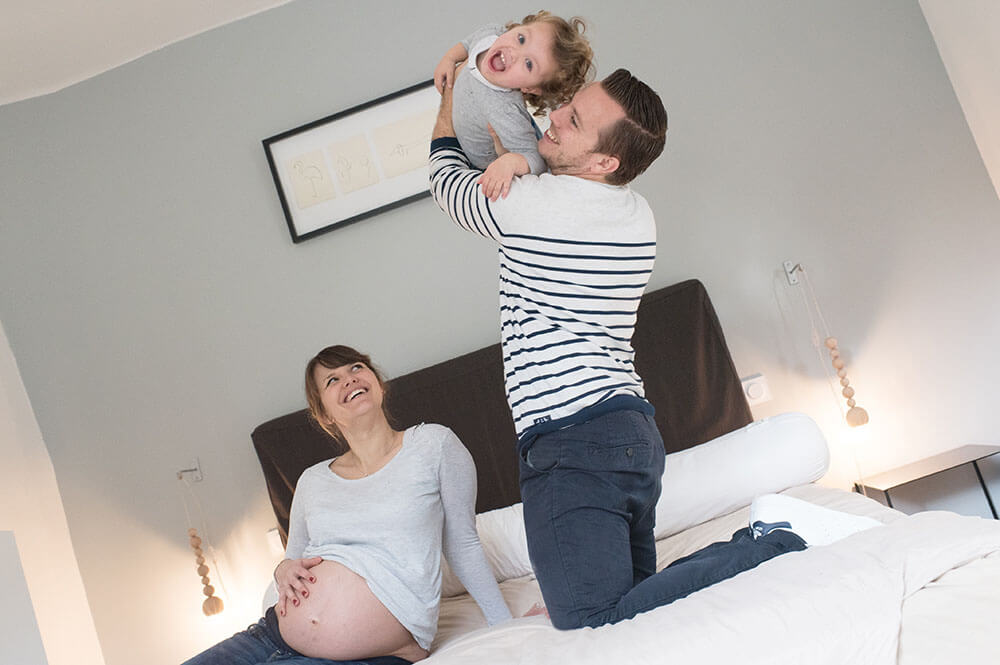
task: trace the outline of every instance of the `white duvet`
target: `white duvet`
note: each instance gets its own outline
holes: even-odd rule
[[[520,663],[524,664],[695,663],[876,665],[966,662],[1000,662],[989,635],[969,634],[983,624],[982,612],[989,612],[988,625],[1000,621],[1000,588],[982,589],[977,580],[996,579],[1000,564],[1000,551],[1000,522],[933,511],[908,517],[856,495],[810,485],[791,489],[788,494],[835,508],[872,516],[887,523],[828,546],[780,556],[738,576],[673,603],[612,626],[572,631],[555,631],[544,617],[522,618],[484,629],[482,616],[467,595],[444,600],[438,634],[428,665]],[[747,522],[746,508],[684,531],[658,543],[659,567],[711,542],[724,539]],[[501,587],[516,617],[541,598],[531,577],[505,581]],[[935,637],[937,623],[966,621],[969,628],[958,635]],[[949,654],[956,636],[968,646],[967,660],[940,659],[930,653]],[[940,586],[950,576],[959,578],[954,588]],[[923,603],[921,594],[935,594],[933,602]],[[964,600],[968,600],[972,611],[964,615]],[[972,589],[981,595],[977,602],[970,598]]]

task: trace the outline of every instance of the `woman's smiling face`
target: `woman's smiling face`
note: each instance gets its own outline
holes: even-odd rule
[[[375,373],[365,364],[360,361],[331,369],[318,364],[314,371],[314,380],[319,391],[325,415],[332,423],[340,425],[349,422],[357,417],[370,412],[372,408],[381,413],[382,402],[384,391]]]
[[[553,53],[555,35],[552,27],[542,21],[530,24],[518,26],[502,34],[477,62],[479,70],[487,81],[501,87],[520,90],[527,93],[541,93],[541,85],[550,77],[556,65]]]

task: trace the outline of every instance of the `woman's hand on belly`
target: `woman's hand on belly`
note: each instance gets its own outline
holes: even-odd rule
[[[309,597],[308,585],[316,582],[316,578],[310,570],[323,561],[319,556],[305,559],[284,559],[275,570],[274,577],[279,598],[275,606],[280,615],[285,616],[288,602],[297,607],[301,600]]]

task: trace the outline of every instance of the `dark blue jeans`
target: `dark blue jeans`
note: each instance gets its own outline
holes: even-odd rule
[[[410,661],[398,657],[388,656],[346,661],[339,661],[306,657],[289,647],[280,636],[273,606],[259,622],[250,626],[244,631],[236,634],[187,661],[182,665],[260,665],[266,663],[280,663],[284,665],[410,665]]]
[[[655,573],[656,557],[654,535],[655,506],[660,494],[665,455],[662,440],[652,417],[636,411],[615,411],[581,424],[522,441],[519,447],[520,483],[529,553],[552,623],[557,628],[566,629],[614,623],[681,598],[751,568],[779,554],[806,548],[802,539],[789,531],[775,531],[754,541],[749,529],[740,529],[729,542],[715,543]]]

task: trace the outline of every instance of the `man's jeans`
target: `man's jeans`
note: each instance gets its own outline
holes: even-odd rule
[[[264,618],[244,631],[236,634],[187,661],[182,665],[260,665],[266,663],[279,663],[283,665],[411,665],[406,659],[389,656],[347,661],[338,661],[305,657],[291,648],[283,641],[278,630],[276,617],[273,608],[269,608]]]
[[[519,445],[520,483],[529,553],[552,623],[556,628],[567,629],[613,623],[678,599],[751,568],[779,554],[804,549],[806,544],[794,533],[778,530],[754,541],[748,528],[738,531],[729,542],[715,543],[655,573],[656,556],[653,532],[656,504],[660,494],[665,455],[662,440],[651,415],[624,410],[608,413],[587,422],[525,440]]]

